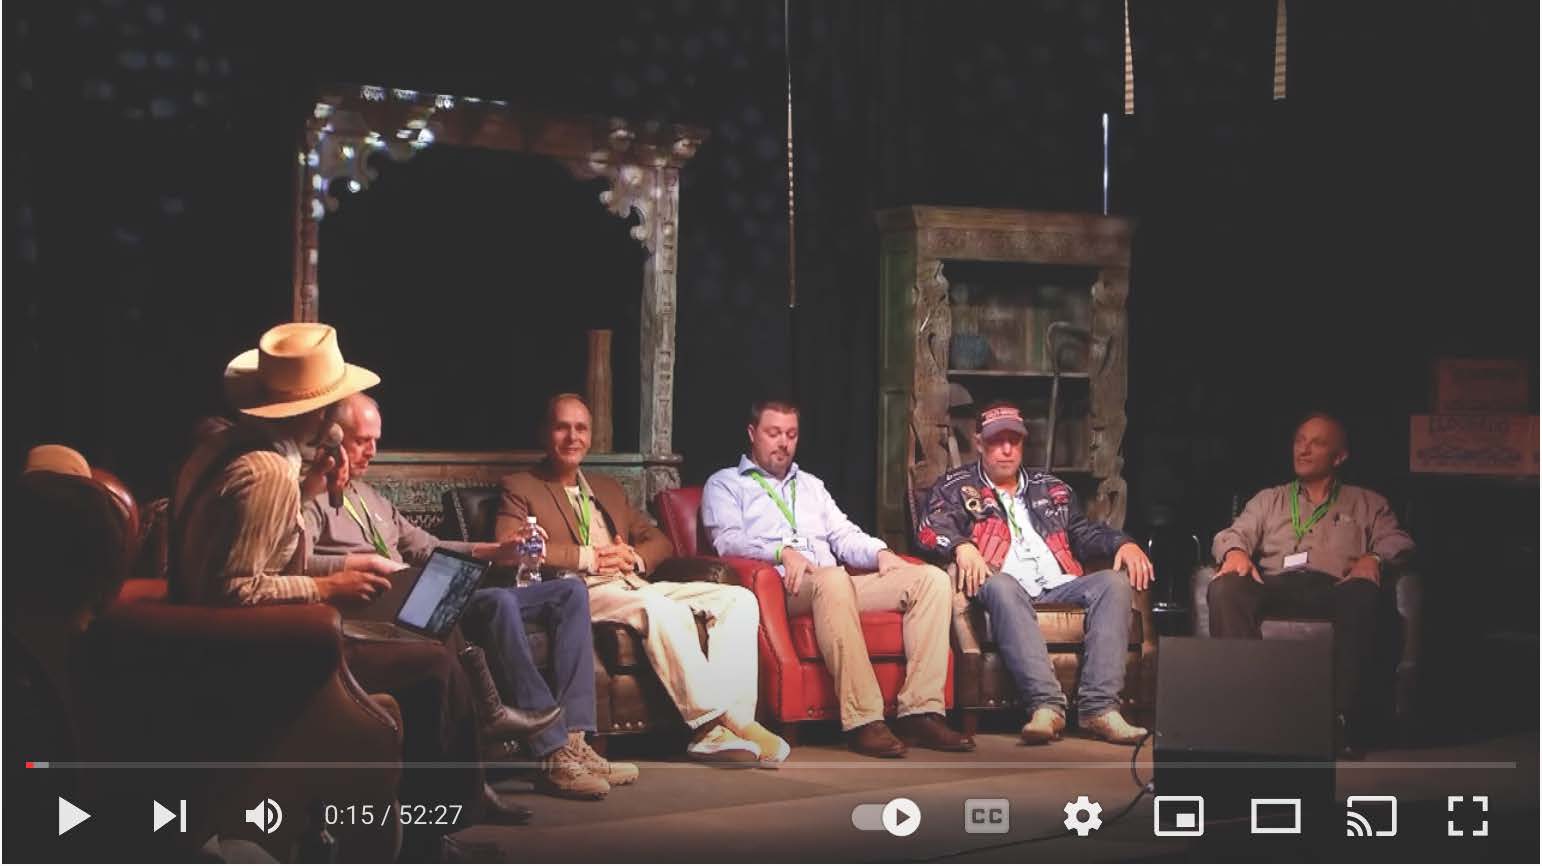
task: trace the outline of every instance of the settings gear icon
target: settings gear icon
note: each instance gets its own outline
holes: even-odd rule
[[[1078,799],[1073,802],[1068,802],[1064,807],[1066,818],[1064,822],[1065,829],[1075,831],[1080,837],[1085,837],[1093,830],[1099,829],[1102,825],[1101,816],[1102,806],[1096,802],[1090,801],[1086,795],[1079,795]],[[1085,813],[1085,818],[1081,817]]]

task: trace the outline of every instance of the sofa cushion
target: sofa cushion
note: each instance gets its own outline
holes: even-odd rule
[[[1045,642],[1053,650],[1077,647],[1085,641],[1085,610],[1077,605],[1047,603],[1034,606]],[[983,636],[983,647],[988,651],[995,651],[997,644],[992,624],[983,608],[977,604],[972,604],[969,611],[975,634]],[[1139,646],[1142,642],[1141,619],[1137,612],[1132,610],[1129,641],[1130,646]]]
[[[872,611],[860,613],[862,630],[870,658],[904,658],[904,648],[902,630],[902,614],[892,611]],[[800,659],[806,661],[821,661],[812,615],[789,617],[789,624],[794,649]]]

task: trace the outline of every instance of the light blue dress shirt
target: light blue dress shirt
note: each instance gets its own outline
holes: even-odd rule
[[[864,572],[876,570],[878,552],[888,547],[883,541],[867,534],[839,509],[822,481],[792,464],[785,478],[779,480],[761,469],[745,455],[736,467],[719,470],[708,479],[704,489],[701,508],[703,524],[718,554],[774,562],[779,548],[795,535],[806,539],[809,547],[803,551],[818,568],[843,564]],[[778,505],[750,472],[761,471],[766,482],[794,512],[796,533]]]

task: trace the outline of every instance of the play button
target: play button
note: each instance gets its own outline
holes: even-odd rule
[[[921,811],[913,801],[905,798],[896,798],[885,804],[882,814],[883,828],[894,837],[906,837],[912,834],[919,828],[921,821]]]
[[[60,796],[58,800],[58,835],[63,835],[91,817],[91,815]]]

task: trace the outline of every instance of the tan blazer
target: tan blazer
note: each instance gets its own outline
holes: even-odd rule
[[[511,539],[525,526],[527,515],[534,513],[540,526],[548,531],[547,564],[558,569],[578,570],[580,544],[577,519],[567,495],[548,463],[543,462],[532,470],[513,474],[501,479],[502,499],[495,525],[495,539],[501,542]],[[631,544],[642,557],[647,569],[652,570],[674,553],[672,543],[646,516],[633,508],[619,484],[609,476],[585,473],[585,477],[613,538]]]

